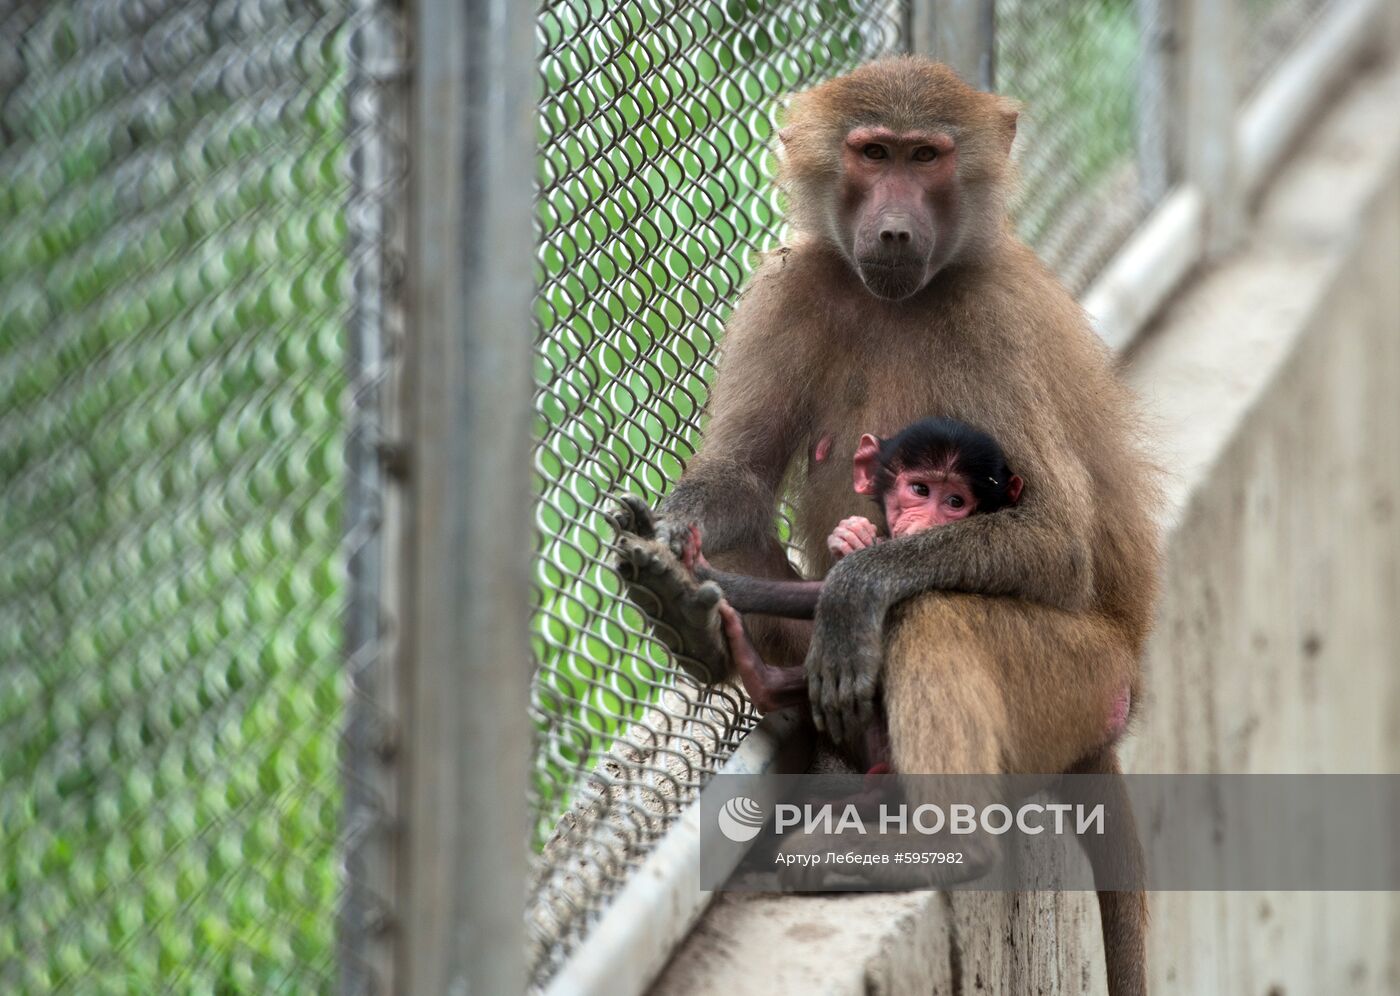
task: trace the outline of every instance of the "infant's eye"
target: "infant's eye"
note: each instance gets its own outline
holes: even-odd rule
[[[917,497],[925,498],[930,495],[930,490],[927,484],[915,483],[910,485],[912,491]]]
[[[947,499],[947,504],[953,508],[960,508],[964,507],[966,503],[964,498],[962,496],[954,494]]]

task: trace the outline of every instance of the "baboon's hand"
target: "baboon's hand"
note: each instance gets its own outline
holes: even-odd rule
[[[630,533],[643,539],[653,539],[670,550],[678,559],[684,557],[698,545],[698,531],[693,523],[669,518],[658,518],[649,505],[641,498],[635,495],[627,494],[616,498],[619,508],[617,512],[606,516],[617,533]]]
[[[616,535],[630,534],[641,539],[655,539],[655,519],[651,507],[641,498],[635,495],[627,494],[615,498],[618,504],[618,510],[612,513],[603,513]]]
[[[886,607],[876,586],[864,584],[860,563],[863,551],[857,551],[838,563],[827,576],[815,617],[813,633],[805,663],[814,724],[839,744],[855,747],[875,719],[876,696],[883,660],[883,627]]]
[[[678,663],[699,682],[710,685],[729,673],[729,652],[718,609],[722,593],[717,583],[700,581],[681,558],[696,555],[688,549],[692,542],[698,546],[698,533],[687,524],[684,528],[657,521],[646,503],[632,495],[619,498],[619,511],[608,517],[615,531],[616,566],[633,602],[649,617],[657,637],[676,655]],[[675,536],[682,552],[677,553],[669,537]]]

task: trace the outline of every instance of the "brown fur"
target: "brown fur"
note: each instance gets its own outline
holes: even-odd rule
[[[1134,406],[1078,304],[1012,232],[1005,215],[1014,109],[1000,98],[974,91],[944,67],[915,57],[876,62],[793,99],[780,178],[790,198],[793,244],[765,258],[728,324],[703,447],[661,512],[667,521],[702,523],[706,555],[719,569],[793,577],[773,534],[775,501],[786,485],[795,501],[795,530],[810,576],[824,576],[832,565],[824,540],[832,524],[851,514],[879,514],[850,488],[851,459],[861,432],[884,436],[931,414],[967,421],[998,439],[1027,488],[1020,505],[851,555],[832,573],[813,624],[753,620],[750,633],[763,656],[829,674],[853,656],[845,642],[867,625],[867,598],[889,576],[925,578],[920,594],[892,613],[884,639],[883,679],[895,770],[902,772],[1063,772],[1087,759],[1116,772],[1111,746],[1105,749],[1102,716],[1126,683],[1139,702],[1139,660],[1153,615],[1158,559],[1153,474],[1137,448]],[[956,137],[959,228],[954,258],[912,297],[893,302],[873,297],[853,271],[835,210],[842,138],[853,125],[944,129]],[[1103,905],[1115,996],[1141,991],[1143,905],[1140,898]],[[835,437],[828,459],[815,464],[812,448],[827,433]],[[829,683],[815,715],[832,715]],[[871,677],[856,672],[865,695]]]

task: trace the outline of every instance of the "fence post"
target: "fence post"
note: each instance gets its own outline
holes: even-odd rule
[[[1163,200],[1177,172],[1173,164],[1172,121],[1173,76],[1172,72],[1173,52],[1177,45],[1177,26],[1173,21],[1179,5],[1171,0],[1136,0],[1135,7],[1141,40],[1137,77],[1137,157],[1139,169],[1139,190],[1144,204],[1157,205]]]
[[[348,691],[342,752],[344,780],[342,859],[345,879],[337,929],[339,992],[344,996],[396,991],[393,936],[396,866],[395,838],[400,790],[394,747],[401,720],[396,673],[398,590],[402,582],[401,491],[393,485],[385,457],[393,440],[402,439],[401,408],[396,397],[403,326],[404,182],[404,75],[406,54],[402,10],[378,0],[362,0],[355,6],[350,44],[350,78],[346,94],[352,185],[347,217],[351,302],[347,339],[350,402],[346,440],[345,528],[348,584],[345,632]]]
[[[991,90],[995,83],[994,50],[995,0],[914,0],[910,11],[909,46],[911,52],[929,56],[947,64],[969,83],[983,90]]]
[[[1178,138],[1183,154],[1183,180],[1201,190],[1206,204],[1206,257],[1216,257],[1230,250],[1240,238],[1244,213],[1242,191],[1238,176],[1235,135],[1239,97],[1237,22],[1239,0],[1183,0],[1182,103],[1183,113]]]
[[[526,793],[531,736],[527,715],[529,653],[530,461],[533,252],[532,204],[535,155],[533,6],[506,0],[414,3],[409,260],[410,300],[407,382],[409,558],[402,606],[403,794],[399,857],[397,965],[401,993],[519,993],[525,988],[523,919],[528,832]]]

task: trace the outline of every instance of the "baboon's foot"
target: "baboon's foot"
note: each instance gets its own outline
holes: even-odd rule
[[[694,679],[709,685],[728,675],[730,668],[729,653],[718,610],[723,591],[714,582],[701,582],[681,560],[694,533],[690,526],[678,527],[664,521],[658,523],[651,509],[639,497],[626,496],[619,499],[620,511],[608,517],[613,527],[617,569],[633,602],[647,615],[657,637],[675,654],[678,662]]]

